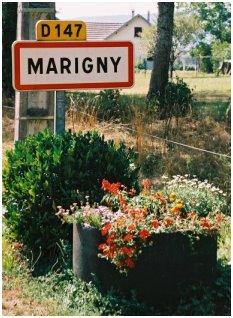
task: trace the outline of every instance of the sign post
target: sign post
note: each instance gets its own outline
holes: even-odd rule
[[[40,91],[16,91],[15,96],[15,130],[14,139],[15,141],[24,139],[27,135],[36,133],[46,128],[54,129],[54,102],[55,104],[54,92]],[[45,20],[55,19],[55,3],[47,2],[40,3],[36,2],[18,2],[17,29],[17,40],[21,41],[28,40],[33,40],[36,38],[35,29],[36,22],[42,19]]]

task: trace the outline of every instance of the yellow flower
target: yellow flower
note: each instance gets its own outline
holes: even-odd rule
[[[176,208],[181,209],[183,208],[183,206],[182,202],[178,202],[176,205]]]
[[[176,193],[171,193],[169,197],[170,202],[174,202],[176,198]]]

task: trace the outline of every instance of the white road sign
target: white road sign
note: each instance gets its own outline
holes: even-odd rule
[[[94,89],[115,88],[124,88],[131,87],[134,82],[134,70],[133,43],[124,41],[112,42],[105,41],[103,42],[49,42],[23,41],[15,41],[12,46],[13,72],[13,87],[17,90],[21,91],[42,90]]]

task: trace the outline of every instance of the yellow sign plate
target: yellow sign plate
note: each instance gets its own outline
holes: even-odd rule
[[[37,22],[36,27],[36,37],[37,41],[75,41],[86,40],[86,24],[82,21],[69,21],[49,20],[41,20]]]

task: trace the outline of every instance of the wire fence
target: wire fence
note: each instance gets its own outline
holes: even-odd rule
[[[168,143],[176,145],[182,147],[190,149],[197,151],[206,153],[211,154],[217,156],[224,157],[230,159],[231,159],[231,156],[227,154],[224,154],[209,150],[182,143],[172,140],[160,137],[160,136],[153,135],[145,132],[141,132],[141,136],[142,135]],[[112,123],[112,125],[122,126],[125,129],[129,131],[137,133],[137,130],[126,126],[127,125],[120,124],[116,124]],[[86,116],[92,117],[97,119],[97,120],[101,121],[101,119],[97,117],[92,115],[85,112],[79,112]],[[3,107],[9,109],[14,109],[14,107],[4,105]]]

